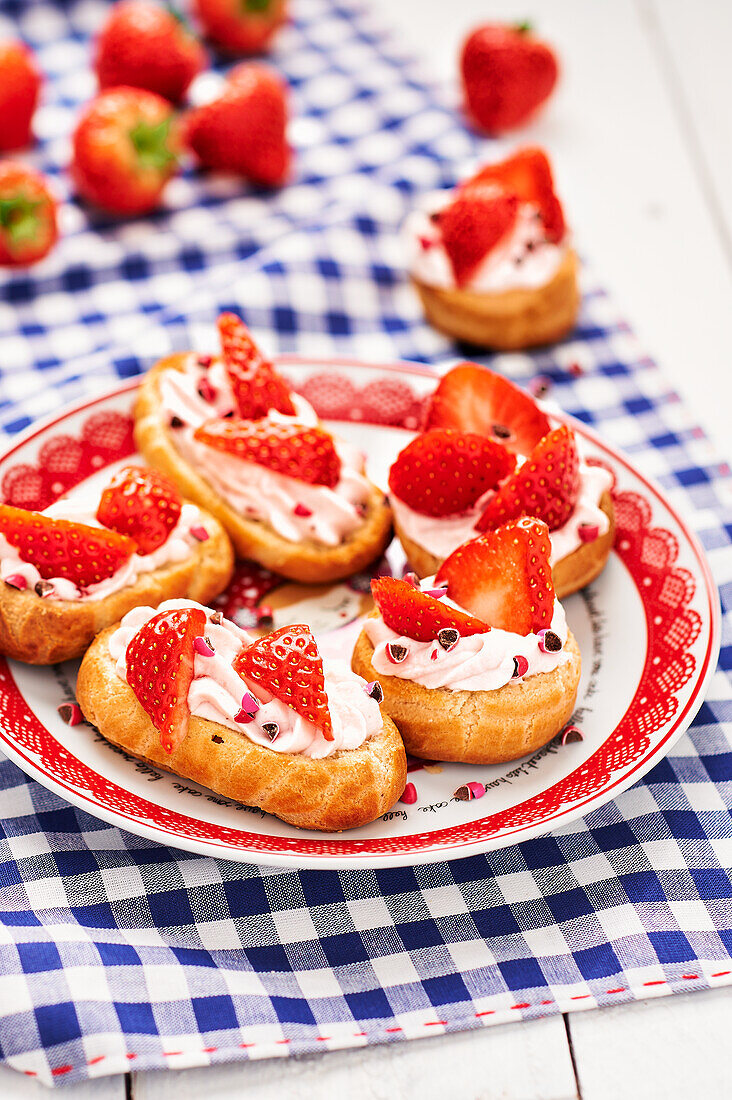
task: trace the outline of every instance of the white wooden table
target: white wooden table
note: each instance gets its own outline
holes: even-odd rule
[[[452,79],[458,44],[467,29],[488,17],[516,20],[534,16],[541,31],[555,43],[563,60],[564,79],[551,107],[521,138],[546,144],[554,158],[566,207],[580,244],[647,347],[712,436],[721,455],[731,460],[730,411],[732,400],[732,206],[729,201],[732,160],[730,49],[732,42],[732,4],[724,0],[533,0],[372,0],[428,60],[433,74]],[[104,1079],[63,1090],[68,1100],[197,1100],[203,1093],[211,1100],[310,1100],[330,1097],[441,1100],[448,1094],[474,1100],[607,1100],[732,1096],[732,1061],[728,1052],[732,1021],[732,989],[720,989],[403,1044],[313,1057]],[[31,1100],[48,1094],[38,1083],[0,1067],[0,1099]]]

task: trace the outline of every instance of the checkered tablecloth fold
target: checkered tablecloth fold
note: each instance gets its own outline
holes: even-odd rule
[[[381,1043],[732,982],[732,794],[731,479],[587,268],[582,316],[573,337],[550,350],[492,360],[519,383],[545,375],[560,406],[591,424],[660,483],[701,536],[720,587],[725,622],[720,665],[692,728],[640,783],[598,811],[545,838],[482,856],[424,867],[340,873],[258,869],[171,850],[106,825],[37,785],[8,761],[0,761],[0,1059],[53,1085],[133,1068],[174,1067]],[[440,362],[460,352],[425,325],[403,272],[399,228],[418,193],[451,183],[489,147],[471,134],[362,6],[349,0],[298,0],[295,23],[280,36],[273,60],[292,84],[298,171],[292,186],[271,197],[191,170],[171,186],[167,207],[149,219],[119,225],[67,202],[60,248],[36,270],[1,276],[0,293],[0,427],[7,433],[143,369],[162,353],[211,341],[216,314],[225,307],[240,311],[269,350]],[[87,41],[107,10],[102,1],[0,0],[0,30],[18,30],[36,46],[48,78],[35,158],[65,195],[68,136],[78,104],[92,92]]]

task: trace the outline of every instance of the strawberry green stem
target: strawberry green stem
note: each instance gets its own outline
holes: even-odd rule
[[[267,12],[271,5],[271,0],[243,0],[242,5],[245,12],[252,13],[263,13]]]
[[[533,29],[532,23],[528,20],[524,20],[514,25],[515,31],[520,34],[525,34],[530,33]]]
[[[22,195],[17,195],[12,197],[0,199],[0,226],[7,236],[14,247],[26,241],[31,241],[36,237],[40,224],[40,220],[36,211],[43,204],[42,200],[31,200]]]
[[[154,125],[144,121],[139,121],[129,132],[129,136],[135,149],[141,167],[163,170],[169,167],[177,158],[168,145],[168,139],[170,135],[171,119],[167,118]]]

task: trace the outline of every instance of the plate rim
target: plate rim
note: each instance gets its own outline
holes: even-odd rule
[[[569,424],[624,467],[670,514],[692,551],[703,580],[709,615],[709,638],[695,686],[681,713],[674,716],[672,725],[652,752],[643,756],[599,793],[586,796],[583,800],[555,813],[551,821],[519,826],[498,835],[426,846],[414,851],[333,853],[259,851],[166,831],[162,825],[151,825],[107,808],[42,771],[17,748],[0,723],[0,742],[3,752],[29,776],[74,805],[116,827],[169,847],[249,864],[289,868],[345,869],[366,866],[377,868],[433,863],[498,850],[556,831],[620,795],[664,757],[676,740],[686,731],[702,703],[716,667],[721,635],[721,608],[718,588],[699,538],[659,484],[632,464],[629,458],[582,421],[561,410],[550,409],[551,415]],[[407,374],[436,382],[458,359],[431,368],[416,361],[375,361],[346,356],[310,356],[283,353],[272,358],[283,367],[292,366],[334,368],[340,366]],[[143,372],[93,396],[88,395],[34,422],[12,440],[12,444],[0,453],[0,465],[36,437],[78,413],[138,389],[144,376]],[[322,844],[327,845],[329,836],[323,836]]]

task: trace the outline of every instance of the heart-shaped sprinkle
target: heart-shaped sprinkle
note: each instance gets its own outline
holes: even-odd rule
[[[386,654],[388,659],[393,663],[397,664],[403,662],[409,653],[407,647],[399,643],[393,642],[388,642],[386,648]]]
[[[48,581],[44,580],[40,580],[35,584],[34,589],[37,595],[42,598],[46,598],[52,594],[54,590],[54,586]]]
[[[213,646],[209,639],[205,637],[195,637],[193,644],[194,651],[202,656],[209,657],[213,656],[215,651]]]
[[[576,742],[580,742],[584,740],[584,736],[581,730],[577,727],[573,725],[569,725],[564,729],[561,739],[561,744],[564,745]]]
[[[459,633],[455,628],[449,627],[445,627],[438,631],[437,640],[440,646],[446,651],[452,650],[457,644],[460,637]]]
[[[190,533],[193,538],[200,542],[208,541],[209,537],[210,537],[208,532],[202,525],[197,525],[190,528]]]
[[[414,784],[410,782],[408,782],[405,787],[400,799],[402,803],[410,805],[415,803],[418,797],[416,788]]]
[[[203,378],[199,384],[198,391],[199,396],[205,401],[212,404],[216,399],[217,393],[215,389],[207,378]]]
[[[460,801],[469,801],[478,798],[482,798],[486,792],[485,786],[479,782],[469,782],[457,788],[452,797]]]
[[[562,642],[560,637],[553,631],[547,629],[543,629],[538,632],[538,645],[540,650],[545,653],[553,653],[561,651],[562,647]]]
[[[304,518],[310,517],[312,514],[312,510],[311,510],[301,503],[297,503],[294,508],[293,511],[296,516]]]
[[[64,723],[70,726],[76,726],[84,722],[83,714],[77,702],[68,701],[61,704],[57,707],[57,712]]]
[[[381,684],[377,681],[373,681],[366,684],[364,689],[367,695],[368,696],[379,704],[383,701],[384,696]]]
[[[513,677],[518,678],[524,676],[528,670],[529,665],[527,659],[522,655],[518,655],[513,658],[514,666]]]
[[[5,578],[5,584],[18,590],[25,590],[28,585],[26,578],[20,574],[12,574]]]
[[[205,369],[209,367],[213,360],[213,356],[211,355],[202,354],[197,356],[197,364],[201,367]]]
[[[268,722],[263,723],[262,728],[268,737],[270,741],[274,741],[279,733],[279,725],[275,722]]]
[[[597,524],[581,523],[578,528],[578,535],[581,542],[586,543],[595,541],[600,536],[599,527]]]

